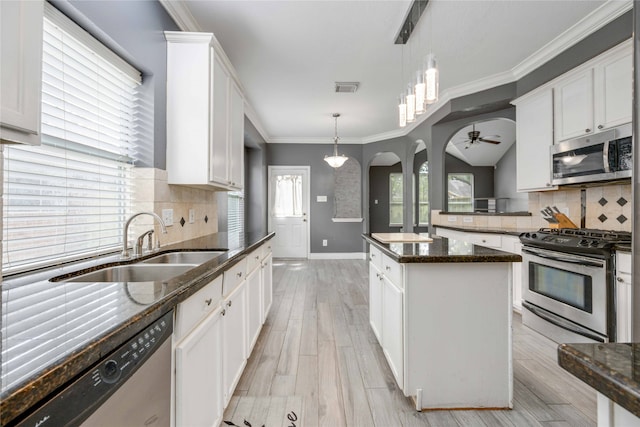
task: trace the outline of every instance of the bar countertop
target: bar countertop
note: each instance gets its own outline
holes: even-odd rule
[[[34,273],[6,278],[2,284],[2,389],[0,396],[0,425],[5,425],[90,367],[132,337],[217,277],[267,240],[273,237],[275,233],[258,233],[235,235],[217,233],[162,247],[160,251],[142,256],[132,261],[122,261],[118,255],[104,256],[62,265]],[[95,270],[103,266],[137,262],[167,251],[222,250],[223,254],[165,282],[122,282],[106,283],[49,281],[54,277],[71,273],[80,269]]]
[[[399,263],[481,263],[504,262],[521,262],[523,258],[519,255],[477,245],[464,241],[445,238],[437,236],[431,236],[434,241],[426,243],[383,243],[375,239],[369,234],[362,234],[364,240],[380,249],[384,253]]]

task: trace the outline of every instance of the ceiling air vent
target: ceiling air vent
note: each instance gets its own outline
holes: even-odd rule
[[[359,86],[359,82],[335,82],[335,92],[338,93],[355,93],[357,90]]]

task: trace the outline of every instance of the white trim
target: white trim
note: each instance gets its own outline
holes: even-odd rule
[[[186,5],[186,3],[182,1],[166,0],[159,0],[160,3],[169,15],[182,31],[199,32],[202,30]]]
[[[349,259],[366,260],[366,253],[356,252],[352,253],[309,253],[308,259],[321,260],[344,259]]]
[[[585,38],[631,9],[633,5],[632,1],[628,0],[626,1],[608,1],[578,22],[530,56],[515,66],[512,70],[513,75],[516,80],[526,75]]]
[[[332,218],[332,221],[338,223],[351,223],[362,222],[363,220],[363,218]]]
[[[268,143],[281,144],[326,144],[333,145],[333,139],[330,137],[282,137],[278,138],[271,138]],[[360,145],[365,144],[362,138],[346,138],[340,137],[338,145],[345,144],[353,144]]]

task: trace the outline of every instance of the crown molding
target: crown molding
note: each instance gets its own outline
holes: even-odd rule
[[[266,143],[272,142],[270,137],[263,125],[257,114],[250,103],[245,98],[244,107],[244,111],[245,115],[251,122],[258,132],[262,137]]]
[[[518,64],[512,70],[513,74],[516,80],[526,75],[547,62],[559,54],[577,43],[615,19],[627,12],[633,7],[633,1],[629,0],[612,0],[608,1],[541,48],[533,54]]]
[[[174,43],[200,43],[207,44],[211,43],[213,37],[213,33],[197,32],[171,31],[164,31],[165,39]]]
[[[159,0],[160,3],[182,31],[193,32],[200,32],[203,31],[184,2],[172,0]]]
[[[277,138],[271,138],[269,143],[278,144],[314,144],[333,145],[333,137],[279,137]],[[361,145],[365,144],[362,138],[347,138],[339,137],[339,145],[344,145],[348,144],[353,145]]]

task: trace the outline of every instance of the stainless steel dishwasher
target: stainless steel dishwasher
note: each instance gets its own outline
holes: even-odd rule
[[[21,426],[44,427],[74,426],[135,427],[133,426],[157,427],[170,425],[171,386],[171,337],[173,329],[173,311],[166,314],[98,362],[79,378],[68,385],[16,425]]]

